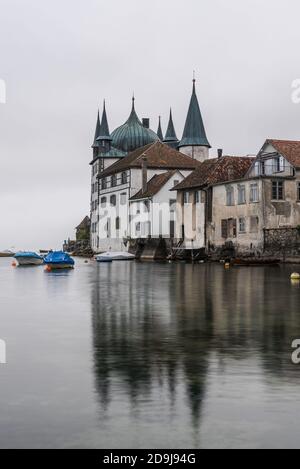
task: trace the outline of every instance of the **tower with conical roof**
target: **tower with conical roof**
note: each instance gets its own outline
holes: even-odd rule
[[[163,141],[163,135],[161,123],[161,116],[159,116],[159,123],[157,133],[158,138],[159,136],[160,141]]]
[[[106,153],[110,152],[112,139],[110,135],[108,122],[107,118],[106,107],[105,101],[104,100],[103,109],[103,110],[101,122],[99,130],[99,134],[97,138],[97,142],[99,146],[99,155],[100,157],[102,153]]]
[[[94,140],[92,145],[93,153],[93,158],[96,158],[98,155],[99,141],[98,143],[97,139],[100,134],[100,126],[101,128],[100,120],[100,116],[99,111],[98,109],[97,117],[95,133]]]
[[[208,141],[205,130],[196,92],[195,77],[193,80],[193,89],[183,134],[182,138],[179,144],[179,150],[183,153],[202,162],[209,158],[209,150],[211,147]]]
[[[177,149],[178,147],[179,141],[177,137],[173,121],[172,113],[172,109],[170,109],[170,113],[168,126],[165,137],[163,141],[165,143],[172,148]]]

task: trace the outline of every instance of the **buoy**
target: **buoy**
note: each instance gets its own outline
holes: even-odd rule
[[[228,262],[224,264],[225,269],[230,269],[230,262],[229,264]]]
[[[51,268],[48,264],[45,268],[46,273],[47,272],[51,272]]]
[[[11,267],[17,267],[17,264],[14,260],[11,265],[13,266]]]
[[[296,272],[295,272],[291,274],[291,280],[295,280],[300,281],[300,274]]]

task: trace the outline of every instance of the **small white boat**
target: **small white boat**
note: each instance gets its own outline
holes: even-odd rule
[[[104,262],[121,261],[135,260],[135,255],[125,252],[119,251],[121,252],[113,252],[109,251],[96,256],[96,261],[99,262]]]
[[[14,257],[15,253],[10,250],[5,250],[0,252],[0,257]]]
[[[14,257],[17,261],[19,265],[20,266],[31,265],[42,265],[44,262],[43,258],[36,253],[34,252],[17,252]]]

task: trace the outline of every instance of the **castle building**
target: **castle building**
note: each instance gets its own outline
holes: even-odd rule
[[[130,115],[126,122],[110,133],[107,116],[105,102],[101,119],[98,111],[94,140],[92,146],[93,156],[91,164],[91,246],[94,251],[98,252],[110,247],[122,248],[122,242],[112,243],[112,226],[115,226],[114,232],[116,236],[125,238],[132,235],[132,224],[129,219],[130,198],[135,196],[139,191],[147,190],[141,186],[144,180],[142,169],[137,172],[131,162],[137,158],[139,166],[143,157],[143,151],[136,157],[138,149],[151,148],[151,161],[159,162],[158,166],[148,161],[149,168],[146,185],[151,178],[153,187],[153,181],[164,180],[158,178],[159,174],[174,170],[173,177],[179,170],[182,177],[186,177],[198,164],[208,158],[210,145],[207,139],[200,109],[196,93],[195,80],[193,80],[193,89],[183,134],[180,142],[177,137],[173,120],[172,111],[170,111],[169,121],[166,133],[164,138],[160,118],[157,133],[150,129],[150,120],[146,118],[140,120],[135,109],[135,98],[133,97]],[[108,206],[119,206],[119,198],[123,200],[120,204],[122,216],[117,215],[113,221],[114,225],[109,225],[112,221],[110,216],[103,229],[103,218],[107,216]],[[173,224],[171,229],[168,223],[168,232],[174,232],[175,219]],[[172,183],[174,179],[165,177],[166,184]],[[165,203],[170,204],[169,194]],[[124,160],[124,171],[121,169]],[[119,227],[122,219],[122,228]],[[122,193],[118,192],[120,187]]]

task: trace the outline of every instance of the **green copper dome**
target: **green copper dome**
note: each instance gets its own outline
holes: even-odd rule
[[[136,149],[159,140],[157,134],[153,131],[143,126],[136,113],[134,105],[134,97],[133,99],[132,110],[130,115],[126,123],[114,130],[111,135],[112,139],[112,145],[117,148],[122,150],[128,152],[134,151]]]

